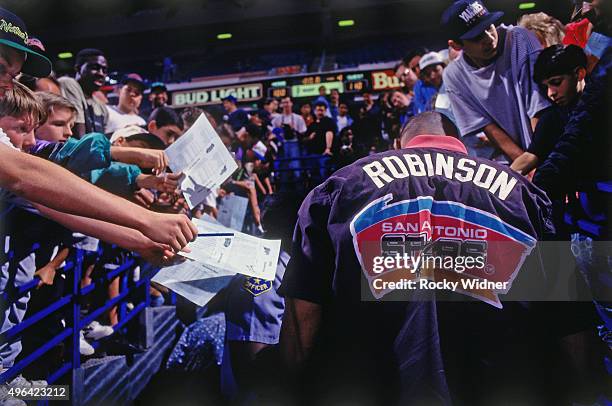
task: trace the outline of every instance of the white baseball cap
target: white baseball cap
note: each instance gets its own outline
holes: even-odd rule
[[[110,139],[111,144],[120,138],[126,139],[134,135],[145,133],[147,133],[147,130],[143,128],[136,125],[129,125],[115,131],[112,135]]]
[[[425,69],[427,67],[432,65],[441,64],[445,65],[445,63],[443,57],[437,52],[429,52],[422,56],[419,62],[419,67],[421,71]]]

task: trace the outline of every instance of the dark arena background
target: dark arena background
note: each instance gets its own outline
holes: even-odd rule
[[[612,193],[608,70],[612,55],[612,0],[285,0],[3,0],[0,5],[0,163],[0,406],[49,405],[514,405],[612,405],[612,248],[608,218]]]

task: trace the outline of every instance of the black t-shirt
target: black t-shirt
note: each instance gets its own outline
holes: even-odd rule
[[[227,121],[235,132],[241,129],[239,128],[245,127],[248,123],[248,116],[246,112],[242,109],[238,109],[233,112],[229,113]]]
[[[564,128],[568,118],[567,110],[554,105],[542,112],[535,129],[532,142],[527,151],[537,156],[540,164],[547,158],[554,148],[559,138],[563,133]]]
[[[308,128],[306,134],[307,137],[311,135],[314,131],[316,137],[311,141],[305,142],[306,150],[311,154],[323,154],[327,146],[326,143],[326,132],[331,131],[334,135],[336,131],[336,125],[332,119],[327,117],[323,117],[320,121],[314,121]]]
[[[380,108],[376,105],[367,110],[365,116],[355,121],[354,125],[352,126],[354,135],[355,135],[354,143],[364,146],[368,151],[371,146],[377,146],[381,140],[381,125],[382,117]]]

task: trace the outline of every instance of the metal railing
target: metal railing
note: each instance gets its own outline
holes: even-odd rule
[[[81,289],[85,252],[75,247],[59,272],[63,272],[68,282],[62,296],[54,302],[26,318],[16,325],[0,334],[0,342],[11,343],[32,331],[36,325],[48,317],[58,312],[63,312],[65,324],[65,328],[28,354],[21,354],[15,364],[0,375],[0,384],[8,382],[23,372],[25,368],[39,360],[49,351],[62,343],[67,344],[68,351],[64,351],[64,358],[46,378],[48,385],[59,383],[68,384],[73,392],[75,385],[75,372],[81,365],[81,355],[79,349],[79,332],[93,321],[114,307],[118,306],[118,323],[112,327],[114,331],[124,333],[128,323],[147,307],[150,306],[150,281],[158,269],[139,260],[135,255],[131,254],[115,269],[108,271],[97,277],[88,285]],[[100,307],[92,310],[86,315],[81,315],[81,304],[84,298],[98,288],[118,277],[120,278],[120,290],[118,295],[109,299]],[[32,280],[20,286],[8,287],[12,292],[4,292],[2,299],[7,305],[36,290],[40,280],[36,275]],[[135,280],[133,270],[140,266],[139,278]],[[96,349],[101,345],[99,341],[94,341],[90,344]],[[129,310],[127,304],[128,298],[133,304],[133,308]],[[71,393],[72,404],[76,403]],[[38,404],[47,404],[42,401]],[[10,251],[7,256],[11,257]]]

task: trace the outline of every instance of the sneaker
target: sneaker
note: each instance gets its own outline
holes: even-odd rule
[[[27,406],[26,402],[20,399],[15,398],[9,394],[10,389],[13,388],[45,387],[49,384],[46,381],[42,380],[29,381],[22,376],[23,375],[19,375],[11,381],[7,383],[0,385],[0,406]]]
[[[28,406],[23,400],[15,398],[9,394],[9,390],[15,386],[9,386],[11,385],[7,383],[0,385],[0,406]]]
[[[111,335],[115,332],[112,327],[107,325],[103,325],[96,321],[92,321],[89,325],[85,327],[83,331],[86,338],[92,340],[98,340]]]
[[[84,331],[80,331],[79,334],[80,334],[79,339],[79,351],[81,355],[86,356],[90,356],[94,354],[95,350],[85,339],[83,332]]]

